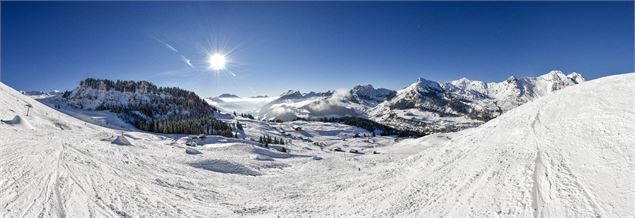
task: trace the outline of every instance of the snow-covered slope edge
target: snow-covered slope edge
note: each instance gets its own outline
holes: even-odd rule
[[[211,216],[232,213],[220,205],[219,195],[212,193],[223,190],[216,185],[222,183],[218,180],[229,176],[220,175],[199,180],[200,175],[193,173],[197,169],[187,164],[196,164],[206,154],[188,158],[181,145],[173,145],[175,140],[161,136],[136,132],[120,132],[83,122],[44,105],[0,83],[0,166],[0,217],[103,217],[160,216],[172,217],[202,215]],[[228,161],[216,160],[222,164],[242,170],[237,172],[252,172],[251,168]],[[240,148],[250,151],[251,146],[241,144]],[[203,198],[209,201],[194,200]],[[125,141],[124,145],[115,143]]]
[[[371,208],[355,207],[352,213],[368,213],[382,216],[412,214],[420,216],[472,217],[635,217],[635,85],[635,73],[622,75],[606,77],[564,89],[556,93],[523,105],[479,127],[454,133],[432,135],[417,139],[404,141],[394,146],[424,146],[426,150],[397,164],[372,180],[384,183],[379,185],[369,181],[359,185],[360,189],[345,195],[356,197],[350,205],[367,205],[371,202],[377,202]]]

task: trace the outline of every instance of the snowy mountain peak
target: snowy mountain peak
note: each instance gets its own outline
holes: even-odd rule
[[[396,91],[383,88],[379,88],[375,89],[372,85],[368,84],[366,85],[358,85],[352,88],[349,92],[354,102],[361,103],[368,105],[373,106],[377,104],[390,99],[396,95]]]
[[[548,86],[547,91],[553,91],[561,89],[567,86],[574,85],[583,82],[584,78],[579,74],[574,72],[574,73],[569,74],[570,76],[566,75],[561,71],[557,70],[553,70],[546,74],[536,77],[537,81],[535,82],[540,83],[539,81],[543,81],[542,83]]]
[[[557,70],[553,70],[546,74],[539,76],[538,78],[545,80],[569,84],[577,84],[585,81],[581,74],[575,72],[569,73],[571,74],[566,75],[561,71]]]
[[[564,75],[563,71],[559,70],[552,70],[548,73],[546,74],[552,74],[556,75],[560,74]]]
[[[469,85],[469,84],[473,82],[474,81],[467,79],[469,78],[464,77],[460,78],[461,79],[451,81],[450,84],[451,84],[458,87],[465,87]]]
[[[285,92],[284,92],[280,95],[280,99],[298,98],[302,97],[303,96],[301,92],[296,90],[289,90]]]
[[[334,91],[319,92],[309,91],[311,92],[305,93],[301,93],[300,91],[294,90],[288,90],[280,95],[279,100],[297,99],[301,99],[317,97],[327,97],[332,95]]]
[[[290,95],[296,93],[300,93],[299,91],[295,90],[288,90],[280,94],[280,96]]]
[[[517,82],[517,78],[516,77],[512,75],[513,76],[508,77],[506,80],[507,83],[515,83]]]
[[[404,90],[415,90],[423,92],[434,91],[432,90],[438,91],[442,91],[441,85],[438,82],[434,81],[427,80],[423,78],[419,77],[420,78],[417,78],[416,82],[411,85]]]
[[[355,95],[368,97],[387,96],[394,94],[395,91],[383,88],[375,88],[371,85],[369,84],[367,85],[358,85],[354,87],[351,89],[351,93]]]
[[[366,84],[368,85],[357,85],[352,88],[352,91],[357,92],[370,92],[376,89],[370,84]]]
[[[567,79],[568,78],[572,80],[577,84],[578,84],[585,81],[585,78],[580,74],[575,72],[571,72],[573,73],[567,75]]]
[[[220,95],[219,94],[218,98],[238,98],[240,97],[234,94],[226,93],[224,93]]]
[[[267,95],[258,95],[256,96],[252,96],[248,98],[269,98],[269,96]]]
[[[466,77],[461,77],[460,79],[452,81],[454,83],[462,83],[464,84],[469,83],[472,81]]]
[[[329,91],[323,92],[317,92],[311,91],[302,95],[304,98],[321,97],[326,97],[330,96],[335,92],[330,90]]]
[[[476,81],[470,80],[465,77],[462,78],[457,80],[455,80],[450,82],[449,84],[461,90],[468,91],[472,90],[473,91],[478,91],[476,92],[484,93],[487,88],[487,84],[484,82],[480,81]],[[442,84],[445,86],[448,86],[447,82],[446,84]]]
[[[567,76],[561,71],[557,70],[553,70],[548,73],[540,76],[538,77],[541,78],[554,81],[563,81],[568,80]]]

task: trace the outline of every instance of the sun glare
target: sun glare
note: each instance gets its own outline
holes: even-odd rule
[[[227,60],[225,55],[218,53],[214,53],[209,56],[207,61],[208,63],[208,67],[209,69],[217,71],[225,69],[226,67]]]

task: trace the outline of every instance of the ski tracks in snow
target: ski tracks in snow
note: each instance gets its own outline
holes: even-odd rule
[[[30,165],[29,169],[23,172],[12,172],[18,175],[18,177],[14,177],[13,182],[2,184],[0,188],[1,192],[7,194],[10,189],[24,190],[33,189],[37,190],[37,195],[31,196],[30,201],[22,208],[19,217],[66,217],[67,211],[83,207],[82,203],[86,206],[87,217],[95,217],[96,215],[93,196],[96,196],[87,190],[82,182],[69,167],[68,161],[80,160],[82,155],[78,156],[75,149],[68,141],[74,141],[70,137],[62,138],[50,133],[47,140],[42,143],[34,144],[24,144],[18,149],[23,150],[12,159],[4,159],[9,163],[21,165]],[[27,162],[18,160],[29,160],[21,154],[36,155],[42,158],[36,162]],[[11,202],[6,205],[3,205],[7,211],[10,205],[20,202]],[[103,205],[97,205],[103,213],[105,209]],[[72,205],[73,208],[68,208],[67,205]]]
[[[554,131],[541,122],[541,115],[545,105],[541,104],[538,109],[530,125],[534,136],[529,138],[544,140],[542,142],[534,141],[536,150],[533,176],[532,203],[535,218],[542,217],[556,217],[565,216],[569,214],[574,214],[573,211],[581,212],[585,210],[588,215],[599,217],[602,213],[601,209],[590,192],[584,186],[568,166],[570,161],[554,141]],[[543,144],[545,140],[548,144]],[[567,202],[560,202],[563,200]]]

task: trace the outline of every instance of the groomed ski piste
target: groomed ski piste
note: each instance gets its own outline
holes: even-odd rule
[[[454,133],[436,134],[416,139],[397,139],[393,137],[353,137],[354,133],[369,134],[358,128],[339,124],[314,122],[295,122],[275,123],[241,120],[245,125],[244,137],[257,138],[263,134],[293,139],[287,154],[272,148],[263,148],[249,140],[211,136],[199,140],[194,147],[186,145],[189,136],[155,134],[132,130],[110,129],[77,119],[47,106],[0,83],[0,211],[3,217],[234,217],[238,216],[387,217],[395,216],[440,217],[635,217],[635,73],[602,78],[569,87],[516,108],[478,127]]]

